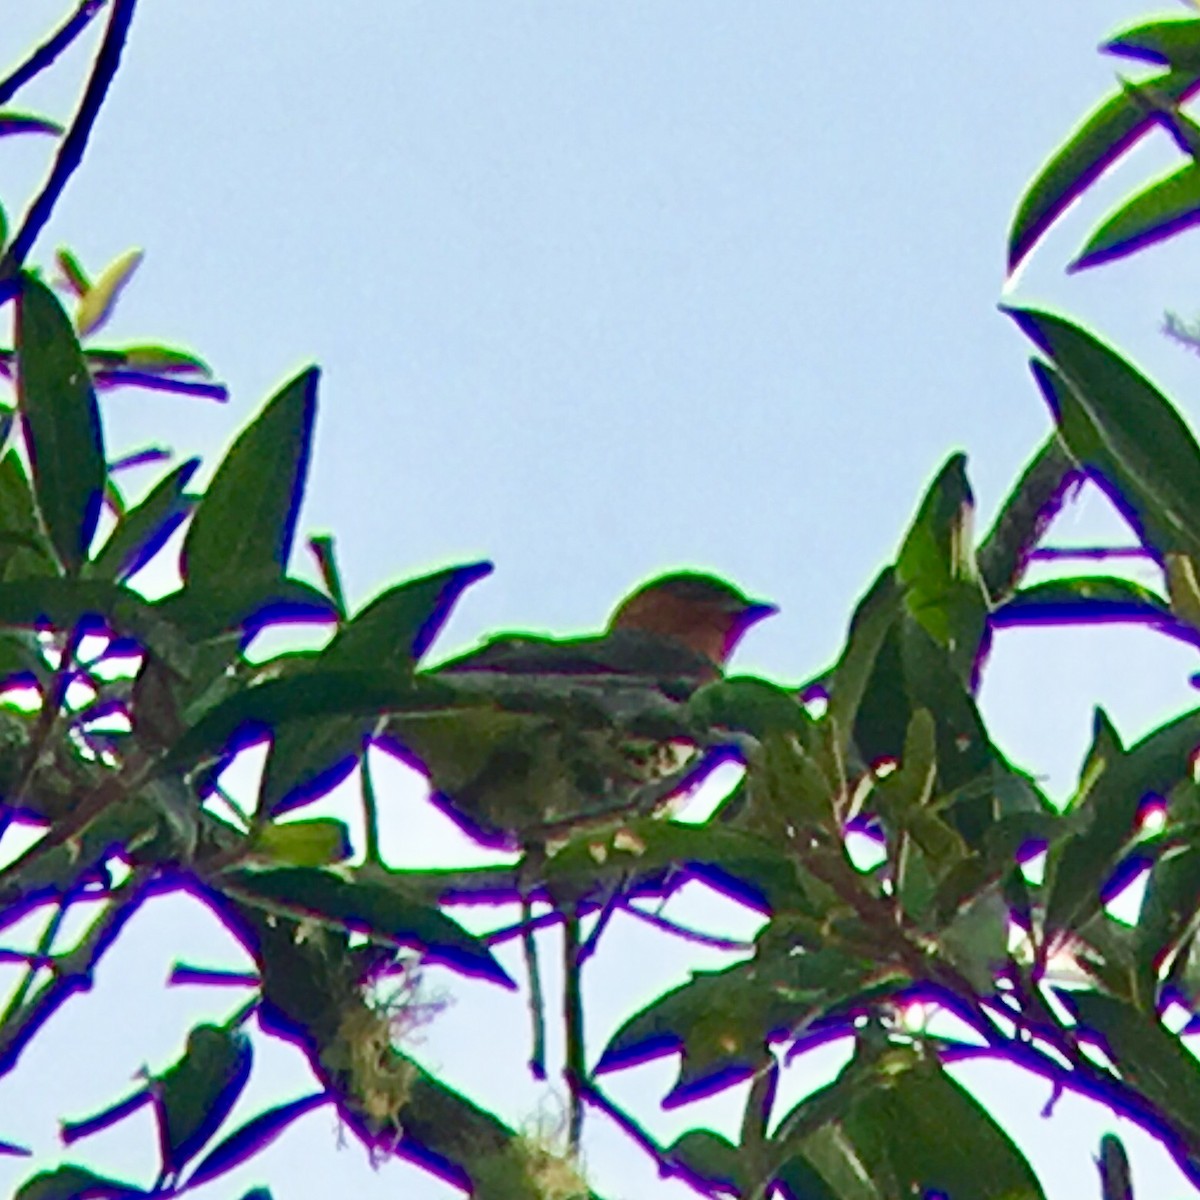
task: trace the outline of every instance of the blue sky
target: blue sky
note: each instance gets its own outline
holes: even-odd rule
[[[324,369],[316,449],[303,519],[306,531],[334,531],[351,599],[433,567],[487,556],[498,570],[463,601],[439,647],[448,651],[496,628],[588,630],[637,579],[679,564],[717,569],[783,609],[748,638],[738,665],[786,681],[814,674],[838,650],[852,604],[897,543],[925,484],[951,450],[967,450],[983,525],[1049,424],[1018,333],[998,311],[1008,219],[1030,175],[1113,80],[1118,63],[1093,51],[1118,25],[1156,12],[1130,1],[1019,0],[993,6],[692,0],[415,3],[209,0],[202,4],[144,3],[90,153],[39,250],[42,263],[65,241],[94,269],[132,245],[148,254],[105,337],[187,343],[203,354],[233,390],[229,407],[129,392],[104,400],[112,446],[164,441],[212,460],[273,387],[310,360]],[[1129,738],[1192,701],[1189,655],[1142,634],[1037,632],[1000,638],[983,695],[1001,745],[1061,796],[1082,757],[1094,703],[1104,702]],[[180,929],[187,928],[192,959],[230,957],[202,916],[173,901],[138,923],[85,1010],[111,1032],[112,1046],[63,1019],[0,1091],[5,1112],[22,1096],[24,1126],[0,1132],[50,1152],[54,1115],[82,1113],[120,1094],[139,1065],[169,1062],[196,1012],[221,1012],[222,998],[160,990]],[[1090,323],[1148,368],[1192,417],[1200,364],[1157,333],[1163,308],[1200,309],[1195,240],[1186,239],[1079,277],[1062,270],[1108,203],[1172,160],[1166,144],[1140,150],[1046,240],[1006,298],[1056,307]],[[537,1106],[540,1092],[508,1083],[524,1054],[521,1003],[490,997],[490,1009],[464,997],[429,1030],[425,1054],[516,1120]],[[351,1179],[358,1195],[439,1197],[453,1192],[393,1163],[373,1175],[320,1114],[283,1140],[245,1184],[270,1178],[280,1196],[319,1195]],[[1008,1117],[1056,1200],[1073,1196],[1104,1123],[1080,1103],[1064,1099],[1052,1124],[1036,1117],[1046,1091],[1008,1073],[976,1071],[982,1097]],[[596,1044],[629,1007],[688,970],[633,928],[611,951],[647,968],[632,979],[595,965]],[[589,1147],[596,1187],[614,1196],[682,1197],[601,1127]],[[0,145],[0,195],[13,213],[43,173],[49,143],[28,138]],[[394,853],[420,856],[419,839],[457,853],[395,774]],[[11,61],[60,11],[46,0],[28,0],[6,16],[0,56]],[[667,1090],[670,1063],[613,1081],[658,1130],[681,1128],[692,1112],[657,1118],[646,1098]],[[85,65],[77,52],[23,101],[65,114]],[[145,1128],[96,1146],[90,1161],[136,1171],[152,1140]],[[1055,531],[1086,543],[1114,529],[1099,503],[1085,499]],[[1138,1154],[1143,1194],[1184,1194],[1159,1154]],[[304,1084],[285,1051],[274,1052],[258,1104]],[[121,1004],[153,994],[135,1048],[126,1044]],[[27,1102],[49,1073],[62,1081],[44,1112]]]

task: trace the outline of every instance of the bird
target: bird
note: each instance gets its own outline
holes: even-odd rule
[[[715,574],[677,569],[640,584],[618,602],[601,634],[564,639],[532,634],[504,634],[431,669],[429,674],[461,691],[464,703],[436,711],[395,716],[387,729],[393,745],[429,777],[439,803],[477,842],[511,847],[571,825],[624,814],[650,784],[671,779],[699,758],[696,744],[687,737],[682,707],[698,688],[719,678],[743,636],[760,621],[778,611],[775,605],[753,599]]]

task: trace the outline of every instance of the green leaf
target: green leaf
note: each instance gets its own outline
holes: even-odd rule
[[[122,580],[135,573],[152,558],[193,506],[184,491],[201,460],[194,458],[179,465],[162,478],[139,504],[124,514],[95,558],[85,569],[85,574],[93,578]]]
[[[1194,1139],[1200,1134],[1200,1064],[1178,1037],[1165,1029],[1154,1015],[1141,1012],[1120,1000],[1094,991],[1059,992],[1064,1003],[1075,1013],[1081,1025],[1100,1035],[1105,1052],[1123,1079],[1160,1109],[1169,1120]]]
[[[9,110],[0,110],[0,137],[26,133],[38,133],[60,135],[64,132],[63,126],[57,122],[31,114],[14,112]]]
[[[928,490],[901,547],[896,564],[896,577],[902,586],[905,604],[909,612],[935,641],[947,649],[963,681],[971,680],[987,626],[987,601],[976,569],[973,526],[974,501],[966,475],[966,455],[953,454]]]
[[[1080,195],[1150,128],[1154,118],[1121,89],[1103,101],[1084,119],[1038,173],[1019,204],[1009,235],[1008,270],[1013,273],[1045,233],[1074,200]],[[1148,82],[1173,103],[1186,98],[1199,82],[1192,70],[1180,70],[1154,77]]]
[[[349,857],[352,851],[348,829],[344,822],[331,818],[315,818],[285,823],[272,823],[257,827],[252,837],[251,848],[253,853],[278,864],[312,867],[332,865]]]
[[[95,1173],[85,1168],[72,1165],[64,1165],[50,1171],[42,1172],[28,1180],[15,1192],[14,1200],[79,1200],[84,1197],[100,1200],[131,1200],[135,1197],[147,1197],[152,1194],[133,1186]]]
[[[1011,1140],[983,1107],[932,1059],[919,1057],[907,1048],[893,1047],[866,1059],[861,1051],[832,1085],[806,1098],[781,1122],[775,1150],[782,1165],[776,1177],[796,1195],[832,1196],[842,1200],[890,1200],[933,1193],[976,1200],[1042,1200],[1043,1194],[1032,1169]]]
[[[761,679],[746,676],[724,678],[702,686],[694,692],[687,705],[688,714],[700,727],[739,730],[761,739],[772,733],[807,733],[814,722],[792,692]]]
[[[275,912],[325,921],[337,928],[357,930],[389,942],[421,948],[430,959],[510,987],[511,980],[484,944],[439,910],[406,894],[400,884],[388,878],[357,878],[313,867],[285,867],[260,870],[236,870],[225,873],[216,882],[220,889],[241,900]]]
[[[62,279],[66,286],[74,293],[77,298],[86,293],[92,287],[92,281],[77,257],[69,248],[61,247],[56,251],[55,260],[62,274]]]
[[[441,629],[464,590],[493,571],[490,562],[477,562],[445,569],[389,588],[369,603],[337,632],[321,657],[322,666],[334,669],[359,669],[393,667],[402,670],[411,670]]]
[[[1137,192],[1114,211],[1094,230],[1081,252],[1068,268],[1074,272],[1111,262],[1167,239],[1200,221],[1200,167],[1194,161],[1188,163]]]
[[[1173,789],[1168,801],[1168,824],[1162,835],[1164,847],[1151,868],[1136,925],[1134,955],[1138,967],[1138,1005],[1151,1012],[1158,999],[1159,974],[1164,965],[1170,965],[1169,979],[1175,975],[1186,956],[1184,943],[1194,932],[1200,904],[1200,790],[1194,780],[1187,779]]]
[[[23,276],[17,310],[17,388],[32,464],[34,492],[45,527],[62,563],[70,573],[77,573],[84,562],[97,524],[107,474],[99,411],[84,357],[68,319],[51,290],[32,276]]]
[[[334,538],[330,535],[315,535],[309,538],[309,547],[315,558],[324,584],[340,618],[346,618],[349,614],[340,572],[336,560],[334,548]]]
[[[8,580],[32,576],[56,576],[59,570],[54,550],[41,527],[31,486],[20,454],[14,448],[0,458],[0,577]]]
[[[1122,754],[1102,723],[1086,764],[1077,799],[1073,803],[1072,816],[1077,832],[1051,851],[1047,865],[1046,934],[1048,941],[1061,931],[1073,931],[1101,907],[1101,888],[1109,877],[1135,832],[1135,821],[1142,799],[1149,795],[1164,795],[1179,781],[1190,776],[1192,754],[1200,743],[1200,710],[1194,710],[1159,728]]]
[[[1073,623],[1098,623],[1117,620],[1134,620],[1170,626],[1175,622],[1172,611],[1157,593],[1135,582],[1118,577],[1097,575],[1053,579],[1023,588],[991,615],[994,623],[1003,626],[1052,622]]]
[[[744,1191],[750,1190],[746,1185],[744,1166],[740,1149],[723,1136],[707,1129],[685,1131],[668,1149],[666,1157],[706,1183],[723,1189]],[[809,1193],[804,1192],[804,1200],[810,1200]]]
[[[1200,20],[1195,17],[1180,17],[1143,22],[1117,35],[1105,44],[1104,49],[1109,52],[1143,61],[1154,61],[1181,71],[1200,72]]]
[[[857,957],[832,946],[813,951],[763,955],[718,971],[693,973],[690,981],[660,996],[624,1022],[604,1050],[596,1072],[618,1069],[664,1052],[682,1050],[679,1078],[668,1101],[678,1104],[719,1082],[747,1076],[761,1061],[768,1036],[786,1030],[794,1034],[849,999],[903,980],[879,963]]]
[[[1102,1200],[1134,1200],[1132,1186],[1129,1160],[1123,1144],[1117,1136],[1107,1132],[1100,1139],[1100,1153],[1097,1162],[1102,1184]]]
[[[310,671],[248,687],[217,704],[197,721],[170,751],[163,765],[164,771],[188,768],[206,755],[221,751],[235,734],[248,725],[276,727],[285,722],[305,717],[374,716],[392,712],[416,712],[435,710],[462,699],[452,688],[428,678],[407,679],[392,672],[348,671]]]
[[[197,1187],[234,1169],[253,1155],[260,1152],[283,1133],[294,1121],[328,1102],[329,1098],[325,1092],[320,1092],[274,1106],[245,1122],[215,1146],[197,1166],[188,1178],[185,1185],[189,1189]]]
[[[164,1171],[176,1175],[217,1130],[240,1096],[249,1076],[252,1059],[251,1045],[245,1034],[235,1030],[203,1023],[190,1031],[185,1052],[177,1062],[158,1078],[155,1090],[160,1122],[161,1151]]]
[[[827,713],[841,739],[840,747],[844,752],[858,723],[862,704],[881,667],[881,655],[887,670],[886,655],[889,639],[901,614],[902,595],[893,571],[888,569],[879,575],[857,607],[851,621],[845,648],[831,675]]]
[[[802,907],[808,902],[785,845],[739,829],[689,825],[679,822],[645,818],[623,823],[618,829],[601,832],[585,831],[570,838],[548,858],[544,868],[546,883],[554,894],[585,895],[592,886],[601,892],[615,884],[629,885],[680,866],[713,867],[728,878],[750,885],[776,910]]]
[[[107,266],[92,286],[81,296],[76,309],[75,324],[79,337],[84,337],[100,328],[109,318],[120,294],[128,284],[143,258],[143,251],[134,248],[121,255]]]
[[[246,580],[278,578],[284,574],[292,543],[307,472],[317,397],[318,370],[310,368],[285,385],[239,435],[226,453],[196,511],[184,543],[181,568],[188,590],[196,589],[205,594],[244,584]]]
[[[388,589],[340,627],[324,650],[312,660],[311,670],[360,670],[409,672],[434,638],[465,588],[492,572],[491,564],[481,562],[444,570]],[[292,721],[277,730],[262,780],[259,803],[262,812],[273,814],[294,806],[293,801],[322,793],[327,780],[334,780],[361,751],[363,740],[375,726],[374,718],[333,720],[324,715],[316,719]]]
[[[1200,558],[1200,447],[1174,406],[1144,375],[1104,342],[1064,318],[1042,312],[1010,309],[1009,313],[1028,336],[1053,360],[1056,369],[1035,371],[1070,449],[1082,463],[1098,471],[1118,490],[1114,500],[1158,554],[1178,549]]]

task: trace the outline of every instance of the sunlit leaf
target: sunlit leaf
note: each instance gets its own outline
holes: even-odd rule
[[[143,258],[142,250],[133,249],[126,252],[106,266],[94,283],[80,298],[76,308],[75,324],[79,337],[84,337],[100,328],[110,317],[120,294],[128,284]]]

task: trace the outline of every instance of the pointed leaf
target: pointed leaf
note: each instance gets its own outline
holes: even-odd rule
[[[126,512],[86,570],[86,574],[94,578],[122,580],[134,574],[153,558],[191,509],[191,501],[185,496],[185,489],[201,460],[194,458],[179,465],[160,480],[137,506]]]
[[[354,878],[320,868],[288,867],[271,869],[230,871],[217,881],[224,892],[269,910],[326,921],[336,927],[362,931],[389,942],[421,948],[429,959],[511,987],[509,977],[484,944],[435,907],[407,895],[398,882],[377,878]]]
[[[308,671],[243,689],[206,712],[173,747],[163,765],[164,770],[181,769],[223,749],[236,734],[247,727],[274,728],[290,720],[315,717],[331,720],[340,716],[377,717],[390,712],[423,712],[463,702],[463,697],[452,688],[434,679],[398,677],[395,672],[343,671]],[[0,586],[0,603],[5,591]]]
[[[1144,22],[1117,35],[1105,44],[1104,49],[1110,53],[1174,68],[1180,71],[1200,71],[1200,20],[1195,17],[1181,17]]]
[[[100,328],[109,318],[120,294],[129,282],[143,258],[142,250],[132,249],[121,255],[106,267],[90,289],[82,295],[76,309],[75,323],[79,338],[84,337]]]
[[[17,311],[17,344],[18,394],[32,463],[34,491],[47,533],[67,571],[76,573],[83,564],[97,524],[107,474],[99,413],[87,368],[71,325],[53,293],[32,276],[23,276]]]
[[[1200,221],[1200,167],[1194,161],[1188,163],[1137,192],[1106,218],[1092,233],[1079,255],[1070,265],[1069,271],[1079,271],[1114,261],[1170,238]]]
[[[219,1143],[198,1165],[186,1181],[186,1188],[194,1188],[231,1171],[264,1149],[284,1132],[294,1121],[329,1102],[329,1095],[321,1092],[276,1106],[251,1119]]]
[[[1009,309],[1009,313],[1028,336],[1053,360],[1056,370],[1048,375],[1044,369],[1038,376],[1068,444],[1080,460],[1101,473],[1118,492],[1125,512],[1159,555],[1176,548],[1200,557],[1200,447],[1174,406],[1144,375],[1104,342],[1068,320],[1040,311]]]
[[[277,578],[285,573],[307,472],[317,395],[318,370],[310,368],[285,385],[239,435],[226,453],[196,511],[183,546],[182,569],[187,586],[207,593],[256,578]]]
[[[1193,1139],[1200,1135],[1200,1064],[1178,1037],[1165,1029],[1153,1013],[1143,1013],[1120,1000],[1094,991],[1059,993],[1064,1003],[1075,1013],[1081,1025],[1100,1036],[1105,1051],[1121,1076],[1148,1099]]]
[[[170,1174],[177,1174],[217,1130],[240,1096],[248,1079],[252,1060],[252,1050],[248,1038],[241,1032],[205,1023],[190,1030],[184,1055],[158,1079],[155,1091],[160,1120],[160,1139],[163,1169]]]
[[[795,1195],[827,1195],[864,1200],[933,1194],[977,1200],[1042,1200],[1043,1193],[1030,1166],[1008,1136],[979,1103],[935,1062],[896,1049],[880,1055],[871,1076],[855,1061],[832,1086],[804,1100],[781,1124],[779,1152],[785,1163],[777,1178]],[[805,1121],[806,1108],[819,1112],[823,1118],[814,1128]]]
[[[1070,204],[1096,180],[1151,127],[1154,118],[1123,91],[1119,90],[1099,104],[1072,133],[1036,176],[1019,205],[1009,236],[1008,271],[1014,272],[1039,240]],[[1174,103],[1186,99],[1200,84],[1193,71],[1173,71],[1154,78],[1148,82]]]
[[[26,1181],[14,1194],[14,1200],[133,1200],[138,1197],[147,1197],[152,1194],[130,1185],[96,1174],[88,1169],[71,1165],[64,1165],[50,1171],[42,1172]]]
[[[1052,851],[1047,867],[1046,933],[1048,939],[1064,931],[1074,931],[1102,906],[1104,886],[1136,829],[1135,822],[1141,802],[1148,795],[1165,795],[1178,781],[1190,777],[1192,755],[1200,744],[1200,710],[1192,711],[1159,728],[1123,753],[1092,748],[1079,795],[1072,810],[1078,832]],[[1098,730],[1098,738],[1111,747],[1111,740]]]
[[[31,114],[14,112],[9,110],[0,110],[0,137],[26,133],[38,133],[60,135],[64,132],[62,125],[57,122]]]
[[[973,526],[974,500],[966,475],[966,455],[954,453],[927,491],[896,560],[896,577],[902,586],[906,607],[931,637],[949,651],[962,679],[970,680],[987,626],[987,603],[976,568]]]

